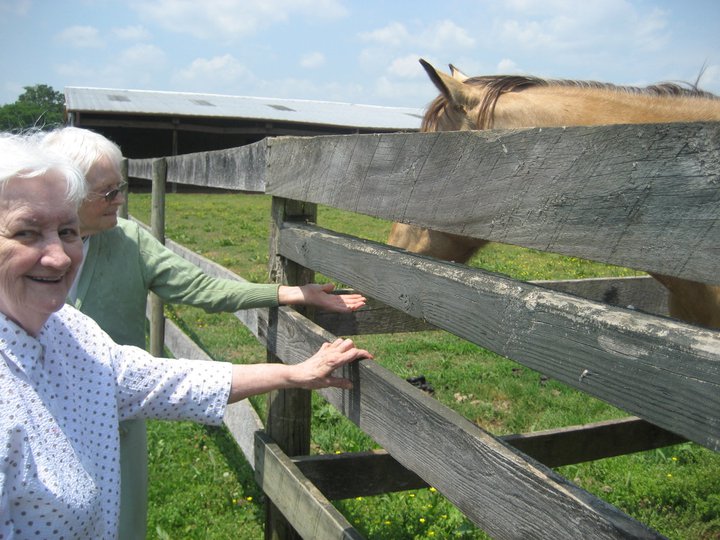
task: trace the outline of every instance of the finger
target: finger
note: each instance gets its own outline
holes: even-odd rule
[[[330,376],[325,378],[324,381],[328,386],[336,387],[346,389],[350,389],[354,386],[351,381],[345,378],[338,377],[334,377]]]

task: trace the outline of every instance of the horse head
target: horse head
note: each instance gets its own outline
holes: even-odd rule
[[[425,60],[419,59],[421,64],[432,82],[441,94],[428,106],[428,111],[423,120],[421,131],[436,131],[467,130],[478,129],[472,119],[472,111],[479,105],[481,96],[470,86],[464,84],[468,77],[455,67],[450,65],[452,76],[438,70]]]
[[[503,128],[537,127],[706,121],[720,121],[720,99],[691,85],[664,83],[643,88],[617,86],[613,84],[589,81],[549,80],[528,76],[489,76],[469,77],[452,65],[449,74],[443,73],[421,58],[420,63],[440,93],[429,105],[421,125],[423,132]],[[488,241],[440,232],[401,223],[394,223],[388,240],[389,244],[414,252],[457,262],[467,262],[477,249],[482,248]],[[693,323],[720,329],[720,287],[667,276],[654,275],[670,292],[668,301],[671,315]]]

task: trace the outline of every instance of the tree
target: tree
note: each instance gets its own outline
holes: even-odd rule
[[[38,129],[49,129],[63,123],[64,119],[65,106],[64,95],[60,92],[56,91],[50,86],[43,84],[24,87],[24,92],[20,95],[15,103],[0,106],[0,130],[7,131],[20,131],[33,128]]]

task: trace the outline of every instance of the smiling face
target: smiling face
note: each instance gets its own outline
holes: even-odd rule
[[[79,235],[78,220],[75,205],[66,199],[66,179],[55,171],[36,178],[13,178],[7,181],[0,195],[0,311],[32,335],[36,336],[50,315],[62,307],[82,258],[82,242]]]
[[[110,201],[105,200],[104,195],[122,184],[122,177],[116,164],[107,157],[103,157],[92,165],[85,177],[88,188],[88,195],[79,210],[81,234],[85,236],[92,235],[114,227],[117,223],[117,211],[126,198],[121,191]]]

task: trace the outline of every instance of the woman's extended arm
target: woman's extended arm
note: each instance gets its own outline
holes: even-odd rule
[[[231,391],[228,402],[232,403],[251,396],[275,390],[292,388],[317,389],[331,386],[348,389],[352,387],[352,383],[348,379],[332,376],[334,370],[353,361],[361,359],[373,359],[372,355],[366,350],[356,348],[351,339],[338,339],[332,343],[324,343],[317,353],[300,364],[288,365],[277,363],[268,363],[233,366]]]
[[[281,285],[278,290],[278,300],[281,305],[308,305],[317,307],[327,311],[338,312],[342,313],[354,311],[364,306],[366,301],[365,297],[359,294],[331,294],[334,288],[332,283],[325,284],[309,284],[301,286],[289,286]]]

